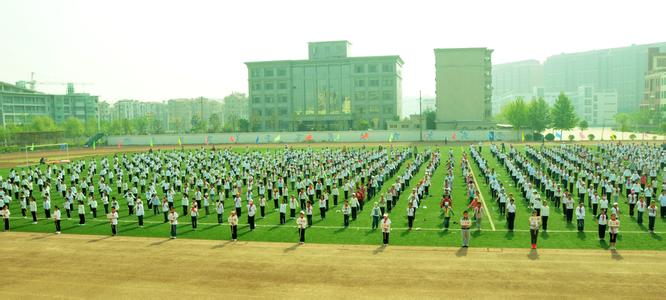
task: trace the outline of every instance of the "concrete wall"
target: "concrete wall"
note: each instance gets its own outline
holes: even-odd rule
[[[333,131],[329,132],[318,131],[316,132],[277,132],[245,133],[177,134],[149,135],[141,136],[108,136],[108,145],[151,145],[176,145],[180,143],[185,144],[232,144],[277,143],[320,142],[338,142],[342,143],[361,142],[415,142],[420,140],[420,131]],[[425,130],[422,135],[424,141],[469,141],[489,141],[489,131],[459,131]],[[515,141],[517,136],[515,131],[507,130],[493,131],[495,140]]]

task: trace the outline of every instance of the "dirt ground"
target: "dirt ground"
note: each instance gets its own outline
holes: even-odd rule
[[[4,299],[33,298],[103,298],[164,299],[193,297],[200,298],[302,298],[315,296],[322,298],[535,298],[598,298],[605,296],[620,298],[662,299],[666,289],[666,252],[620,250],[616,253],[581,250],[545,250],[472,248],[468,249],[390,246],[386,248],[369,246],[267,243],[193,240],[75,235],[12,233],[0,233],[1,273],[3,278],[0,296]]]

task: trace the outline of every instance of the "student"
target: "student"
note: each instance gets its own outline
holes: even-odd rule
[[[541,219],[538,214],[538,213],[535,209],[532,213],[531,217],[529,218],[529,222],[531,241],[531,249],[537,249],[537,241],[539,228],[541,224]]]
[[[85,225],[85,206],[83,203],[83,201],[79,201],[78,209],[79,221],[79,226],[81,226]]]
[[[349,221],[351,213],[351,211],[352,211],[348,201],[346,200],[345,200],[342,208],[343,218],[343,225],[345,228],[349,226]]]
[[[647,210],[648,210],[648,229],[650,233],[654,233],[655,220],[656,218],[657,213],[657,209],[655,205],[655,200],[651,201],[650,205]]]
[[[216,204],[217,220],[219,225],[223,223],[223,221],[224,205],[222,199],[219,199]]]
[[[51,205],[50,198],[47,196],[45,200],[44,199],[43,208],[45,213],[45,217],[46,219],[50,219],[51,217],[50,208],[51,210]]]
[[[582,202],[580,202],[578,207],[576,208],[576,212],[575,212],[577,220],[577,228],[579,232],[583,232],[584,230],[585,209],[584,203]]]
[[[388,246],[389,242],[389,237],[391,229],[391,221],[387,213],[383,214],[383,219],[381,223],[382,228],[383,242],[383,246]]]
[[[112,207],[112,210],[108,217],[110,220],[111,227],[112,231],[112,236],[116,236],[117,234],[118,214],[118,213],[115,207]]]
[[[323,195],[321,196],[319,200],[319,206],[321,219],[324,220],[326,217],[326,212],[327,202]]]
[[[56,230],[55,234],[60,234],[61,232],[61,213],[58,206],[55,206],[54,209],[53,217],[55,225]]]
[[[165,196],[162,202],[162,210],[164,218],[164,223],[167,223],[168,221],[168,216],[170,208],[169,203],[166,198]]]
[[[145,211],[143,203],[141,199],[139,198],[138,197],[135,204],[136,208],[136,215],[138,219],[138,226],[143,229]]]
[[[543,204],[540,212],[541,218],[541,226],[543,230],[544,233],[547,232],[547,228],[549,215],[550,206],[549,208],[548,203],[545,199],[543,202]]]
[[[300,211],[300,216],[296,221],[299,231],[299,235],[300,239],[299,240],[299,244],[304,244],[305,240],[305,231],[308,225],[307,224],[307,220],[305,219],[305,215],[304,211]]]
[[[351,216],[352,220],[356,220],[357,216],[358,209],[360,204],[359,203],[358,199],[356,198],[355,194],[352,194],[350,205],[351,209]]]
[[[11,213],[7,204],[4,204],[2,211],[1,211],[4,223],[4,231],[9,231],[10,227],[10,215]]]
[[[638,225],[642,225],[643,223],[643,218],[644,212],[647,207],[647,202],[646,204],[645,199],[642,195],[636,205],[637,215],[637,223]]]
[[[183,213],[183,216],[187,216],[187,215],[189,208],[189,202],[188,195],[186,194],[184,194],[181,200],[181,204]]]
[[[381,215],[381,211],[379,207],[377,202],[375,202],[373,207],[371,211],[372,223],[372,230],[378,229],[380,217]]]
[[[296,208],[298,204],[296,199],[293,197],[289,200],[290,218],[291,219],[295,219],[296,217]]]
[[[286,200],[283,200],[279,207],[279,216],[280,224],[285,224],[286,222],[286,213],[287,205]]]
[[[241,218],[241,210],[242,204],[241,200],[240,193],[236,193],[238,194],[234,197],[234,204],[236,212],[237,217]]]
[[[309,202],[308,201],[305,209],[308,226],[308,227],[312,226],[313,222],[313,208],[311,203]]]
[[[447,230],[449,229],[450,221],[453,211],[451,207],[450,208],[449,203],[444,203],[443,211],[444,219],[444,229]]]
[[[171,239],[176,239],[177,232],[178,216],[177,212],[175,210],[172,205],[169,211],[168,219],[170,223],[170,235]]]
[[[508,229],[511,233],[514,229],[515,218],[516,212],[516,206],[512,195],[510,195],[510,199],[508,204],[507,207],[507,221]]]
[[[608,221],[609,225],[610,243],[610,250],[616,250],[616,247],[617,235],[619,232],[620,222],[613,213],[611,217],[610,221]]]
[[[463,248],[467,248],[469,246],[470,234],[471,221],[469,217],[469,215],[467,211],[463,211],[463,216],[460,221],[461,226],[462,242],[462,246]]]
[[[566,219],[567,223],[572,223],[574,207],[574,202],[572,198],[571,194],[567,194],[567,196],[564,202],[565,207],[565,211]]]
[[[660,214],[661,218],[665,218],[666,216],[666,189],[664,189],[663,188],[662,193],[659,197],[660,207]]]
[[[248,211],[248,223],[251,231],[255,229],[255,221],[256,207],[254,204],[253,200],[249,200],[249,203],[247,207]]]
[[[259,200],[260,213],[261,219],[264,219],[265,215],[266,200],[264,196],[261,196]]]
[[[237,232],[238,218],[235,211],[231,211],[228,221],[230,225],[231,235],[232,241],[237,241]]]
[[[21,197],[19,201],[20,201],[21,213],[23,218],[26,218],[27,216],[27,200],[25,196]]]
[[[32,216],[32,220],[33,220],[32,224],[37,224],[37,204],[34,197],[30,197],[30,211]]]
[[[604,240],[607,226],[608,222],[607,212],[606,209],[601,209],[600,215],[596,216],[598,227],[598,232],[599,240],[602,241]]]
[[[190,209],[191,222],[192,230],[196,230],[197,229],[198,213],[198,206],[195,202]]]
[[[97,210],[98,204],[96,199],[93,198],[95,197],[90,196],[88,202],[89,207],[90,207],[93,218],[94,219],[96,219],[97,214]]]
[[[408,230],[410,230],[412,229],[415,216],[415,209],[413,206],[412,202],[410,202],[408,203],[407,212],[408,226]]]

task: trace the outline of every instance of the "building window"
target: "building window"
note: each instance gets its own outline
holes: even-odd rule
[[[368,67],[368,73],[377,73],[378,71],[378,66],[374,64],[369,64]]]
[[[379,87],[379,80],[377,79],[371,79],[367,82],[369,82],[369,87]]]
[[[366,99],[366,95],[365,92],[355,92],[354,99],[357,100],[364,100]]]
[[[383,79],[382,84],[382,86],[386,87],[390,87],[394,86],[395,81],[392,79]]]
[[[264,76],[266,77],[270,77],[274,76],[274,70],[272,69],[265,69],[264,72]]]
[[[272,103],[273,101],[273,96],[268,95],[264,97],[265,99],[265,103]]]
[[[281,76],[280,77],[288,75],[287,74],[287,73],[286,69],[282,68],[278,69],[277,70],[277,76]]]
[[[383,91],[382,94],[382,99],[386,101],[392,100],[394,97],[394,95],[392,91]]]
[[[252,102],[255,103],[261,103],[261,97],[257,96],[253,96],[252,98]]]
[[[359,65],[354,65],[354,73],[364,73],[365,71],[365,66],[361,64]]]
[[[368,100],[371,101],[378,101],[380,96],[380,93],[377,91],[369,91],[368,94]]]
[[[273,90],[274,86],[275,85],[271,82],[268,82],[264,84],[264,89],[267,90]]]
[[[287,108],[282,108],[282,107],[278,109],[278,112],[280,116],[284,116],[283,117],[288,115],[288,111]]]
[[[259,83],[255,83],[252,85],[252,89],[256,91],[261,90],[261,84]]]
[[[395,71],[394,70],[394,65],[392,64],[383,64],[382,67],[382,71],[386,73],[391,72]]]
[[[287,95],[278,95],[278,102],[281,103],[287,103]]]
[[[251,77],[256,78],[260,77],[260,70],[256,69],[252,69],[251,72]]]
[[[278,84],[278,88],[279,90],[283,90],[287,89],[287,83],[285,82],[279,82]]]
[[[364,87],[365,85],[365,80],[361,79],[357,79],[356,81],[355,79],[355,87]]]

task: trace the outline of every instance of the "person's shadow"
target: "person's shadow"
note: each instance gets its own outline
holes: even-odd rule
[[[456,256],[459,257],[463,257],[467,256],[468,252],[468,248],[466,247],[460,247],[456,252]]]
[[[294,251],[302,244],[296,243],[298,244],[294,244],[294,245],[284,249],[283,252],[286,253]]]
[[[234,242],[230,241],[226,241],[226,242],[216,245],[212,246],[211,249],[216,249],[223,248],[232,243]]]
[[[537,260],[539,259],[539,255],[537,251],[537,249],[531,249],[528,255],[526,256],[531,260]]]
[[[616,251],[618,250],[613,250],[609,251],[611,252],[611,258],[615,260],[623,260],[623,256]]]
[[[386,247],[387,246],[382,245],[378,246],[374,251],[373,249],[373,255],[376,255],[385,251]]]

